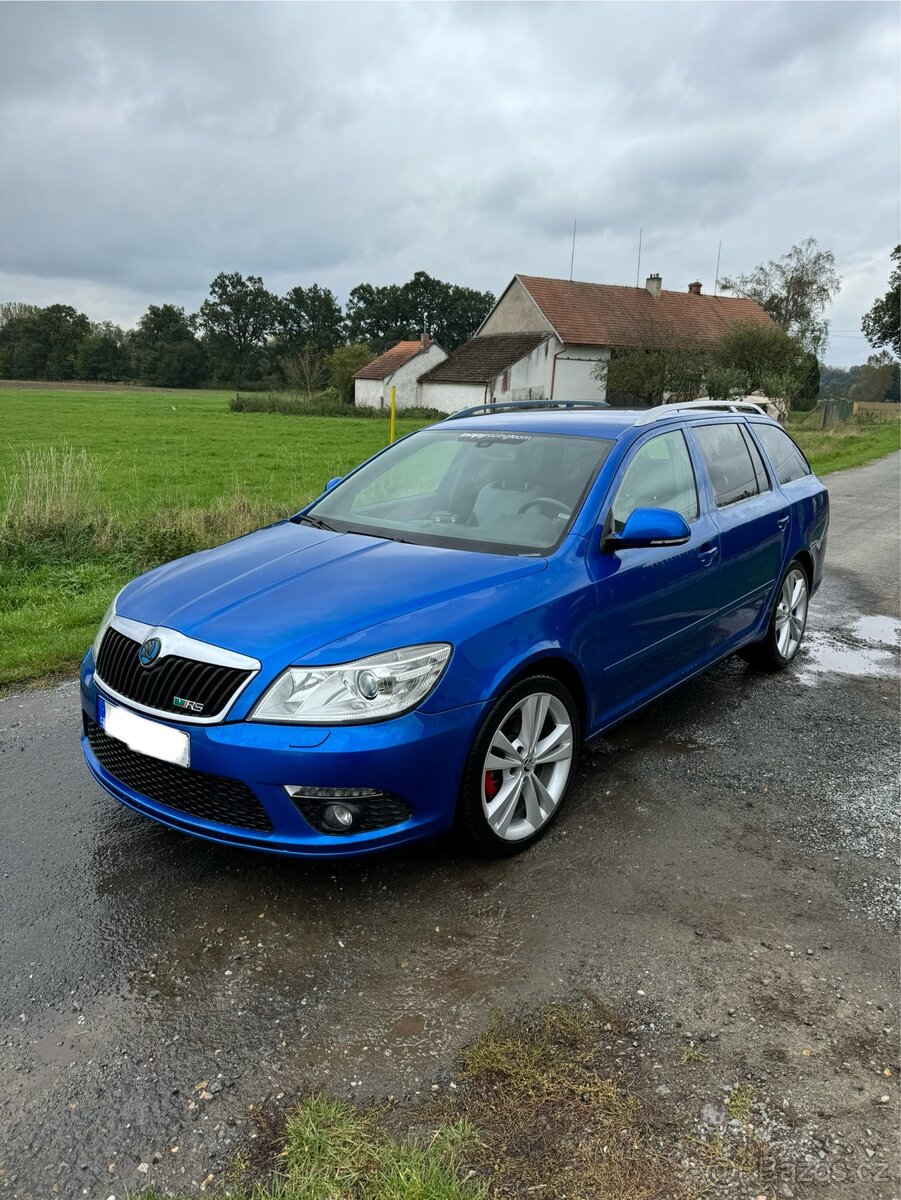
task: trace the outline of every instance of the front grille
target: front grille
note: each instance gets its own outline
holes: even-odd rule
[[[382,793],[375,796],[360,798],[355,797],[348,801],[361,810],[362,816],[347,833],[358,833],[381,829],[393,825],[402,823],[410,817],[411,809],[403,800],[392,794]],[[341,797],[336,795],[332,801],[325,797],[307,797],[300,795],[291,796],[292,801],[306,821],[316,829],[322,829],[316,819],[318,811],[327,803],[342,803]],[[331,834],[337,831],[328,830]]]
[[[111,738],[93,721],[85,716],[85,731],[94,755],[108,773],[130,789],[158,803],[183,813],[235,827],[263,832],[272,832],[273,826],[268,814],[251,790],[242,782],[177,766],[134,751],[118,740]]]
[[[124,697],[146,707],[181,716],[193,713],[209,719],[219,715],[228,701],[251,674],[249,670],[202,662],[176,656],[162,656],[147,669],[139,661],[139,642],[110,627],[103,636],[96,666],[96,673],[100,681]],[[175,704],[176,699],[200,705],[201,709]]]

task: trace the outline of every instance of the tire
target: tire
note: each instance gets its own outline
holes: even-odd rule
[[[558,815],[575,774],[581,734],[578,710],[570,691],[554,677],[536,674],[513,685],[492,705],[477,734],[464,769],[459,802],[459,822],[466,840],[483,855],[500,858],[520,853],[541,838]]]
[[[784,670],[796,655],[803,641],[809,608],[809,580],[802,564],[795,558],[789,565],[780,583],[765,636],[742,650],[741,655],[748,663],[762,670],[773,671]]]

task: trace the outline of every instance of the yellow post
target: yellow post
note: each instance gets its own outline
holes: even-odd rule
[[[395,441],[395,426],[396,404],[396,389],[393,385],[391,388],[390,401],[389,441],[389,445]]]

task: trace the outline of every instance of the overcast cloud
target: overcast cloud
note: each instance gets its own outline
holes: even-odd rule
[[[174,301],[194,311],[220,269],[259,274],[275,292],[316,280],[344,298],[356,282],[401,282],[419,268],[447,280],[500,292],[515,272],[567,276],[573,216],[579,218],[574,278],[634,284],[639,226],[643,227],[642,275],[659,270],[667,287],[682,289],[695,277],[712,289],[719,238],[723,243],[721,275],[748,270],[811,234],[834,252],[845,284],[831,315],[834,331],[859,331],[860,316],[887,287],[890,251],[900,238],[899,9],[895,3],[797,3],[483,4],[0,4],[0,299],[71,302],[92,317],[131,324],[151,302]],[[867,342],[835,333],[826,358],[844,364],[866,359]]]

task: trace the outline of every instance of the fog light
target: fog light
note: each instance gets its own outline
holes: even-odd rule
[[[350,832],[359,815],[359,811],[355,806],[338,803],[329,803],[320,810],[319,820],[322,827],[333,832],[339,833]]]

